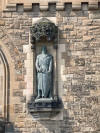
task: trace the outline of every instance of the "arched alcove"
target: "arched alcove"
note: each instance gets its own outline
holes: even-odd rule
[[[2,106],[1,106],[3,109],[2,116],[1,114],[0,118],[2,117],[5,121],[10,122],[14,122],[17,116],[16,115],[14,111],[14,104],[16,104],[16,97],[13,96],[14,89],[17,88],[18,88],[19,83],[16,79],[16,75],[15,66],[11,51],[10,50],[11,48],[13,52],[13,56],[14,55],[14,51],[13,49],[16,48],[13,43],[12,38],[10,35],[8,35],[6,30],[2,29],[0,29],[3,34],[2,39],[0,39],[0,59],[2,64],[1,68],[3,68],[3,73],[4,77],[3,82],[4,80],[3,86],[1,90],[3,90],[2,95],[3,93],[2,97],[3,99]],[[7,44],[9,44],[9,48],[8,46]]]
[[[47,47],[48,54],[50,54],[52,56],[53,60],[53,75],[52,79],[53,83],[51,84],[53,84],[52,89],[52,97],[53,97],[57,98],[58,96],[57,79],[57,53],[58,37],[58,28],[55,23],[50,20],[46,18],[42,18],[38,20],[37,20],[30,29],[30,34],[31,34],[30,38],[31,38],[32,47],[31,47],[33,50],[34,58],[33,56],[34,60],[33,58],[34,70],[33,69],[34,73],[34,77],[33,77],[35,82],[33,86],[34,86],[34,94],[33,94],[36,98],[37,92],[37,86],[36,75],[35,77],[36,73],[36,69],[35,65],[37,54],[38,56],[41,52],[41,48],[45,45],[46,49]]]
[[[9,68],[8,63],[4,54],[2,50],[1,49],[0,47],[0,117],[7,121],[9,118],[9,111],[8,113],[9,109],[8,110],[9,107]]]
[[[30,41],[31,47],[33,54],[31,54],[27,52],[27,56],[29,57],[29,54],[30,54],[30,58],[24,63],[29,64],[28,62],[30,61],[32,65],[31,66],[27,66],[26,64],[26,71],[29,72],[33,72],[33,74],[31,74],[33,81],[30,83],[33,84],[33,88],[31,88],[33,90],[33,94],[29,100],[27,97],[28,105],[28,110],[32,115],[34,118],[42,120],[43,119],[53,119],[61,112],[62,106],[62,102],[59,96],[58,85],[58,59],[57,61],[58,55],[58,48],[57,50],[58,44],[58,33],[59,31],[57,25],[56,27],[56,23],[52,22],[51,19],[43,18],[42,18],[37,21],[38,22],[33,23],[33,25],[30,29]],[[38,56],[39,58],[41,54],[42,56],[42,48],[44,48],[46,49],[46,53],[44,54],[45,60],[44,58],[44,64],[45,66],[51,68],[49,75],[45,72],[42,71],[43,69],[42,70],[41,68],[41,72],[36,70],[36,61],[40,68],[40,66],[43,62],[39,63],[38,60]],[[46,87],[42,86],[42,89],[41,88],[40,93],[39,93],[38,89],[39,91],[40,85],[38,88],[39,82],[38,83],[39,79],[46,85]],[[47,88],[44,90],[48,90],[49,87],[49,93],[47,92],[48,94],[44,96],[42,96],[43,92],[42,90],[45,88]],[[43,73],[45,73],[49,80],[43,79]],[[39,78],[38,74],[42,74],[41,79]],[[49,83],[48,85],[46,84],[45,83],[45,82]],[[47,70],[48,72],[48,68],[44,69]],[[28,89],[27,87],[27,90],[31,89],[30,88]],[[28,93],[27,96],[29,97]],[[27,77],[29,76],[28,74]],[[50,59],[52,60],[49,60]],[[46,66],[47,65],[49,66]]]

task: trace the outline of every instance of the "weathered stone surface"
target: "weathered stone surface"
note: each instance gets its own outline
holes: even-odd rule
[[[65,31],[70,30],[74,29],[73,28],[73,25],[65,25],[64,28]]]
[[[22,0],[18,1],[18,0],[11,1],[13,0],[6,0],[8,1],[4,0],[4,7],[6,7],[5,11],[16,11],[16,5],[17,3],[22,4],[22,2],[24,6],[24,10],[28,11],[31,10],[32,10],[32,3],[36,4],[39,3],[40,5],[41,12],[43,10],[47,10],[48,8],[48,6],[49,0],[45,1],[40,0],[34,1],[29,0],[28,2],[25,0],[24,1]],[[91,0],[87,0],[89,1],[85,0],[87,1],[81,0],[76,1],[72,0],[68,1],[70,0],[64,0],[61,2],[62,1],[56,2],[55,1],[52,3],[57,3],[56,6],[57,10],[60,11],[58,10],[63,10],[64,8],[64,3],[68,3],[69,5],[69,2],[73,4],[72,5],[73,10],[80,10],[81,8],[81,4],[82,6],[82,10],[83,8],[86,12],[88,8],[89,9],[98,9],[98,2],[100,1],[96,0],[95,1]]]
[[[75,61],[76,65],[81,66],[85,66],[85,59],[81,58],[80,59],[76,59]]]
[[[33,133],[31,132],[38,133],[84,133],[99,133],[100,129],[100,10],[94,10],[88,11],[87,6],[92,5],[88,0],[89,4],[85,3],[84,7],[82,7],[82,11],[78,10],[72,11],[71,6],[77,9],[81,8],[80,3],[85,1],[77,1],[77,3],[73,2],[68,5],[70,5],[69,10],[67,7],[65,12],[60,10],[63,9],[64,1],[62,3],[58,3],[56,7],[55,3],[49,10],[51,11],[39,11],[39,4],[35,5],[33,4],[33,9],[31,9],[32,6],[27,4],[23,5],[25,12],[20,10],[16,12],[8,12],[8,10],[0,15],[0,48],[4,49],[4,47],[8,50],[3,52],[8,59],[9,54],[12,58],[8,60],[8,62],[10,73],[10,79],[9,83],[10,87],[9,92],[10,97],[9,114],[10,120],[13,121],[12,125],[15,131],[11,127],[8,123],[6,128],[9,128],[8,132],[13,133]],[[52,20],[55,19],[59,30],[58,45],[57,53],[58,71],[58,88],[60,88],[58,92],[63,103],[63,107],[61,110],[62,115],[60,114],[56,117],[52,119],[40,121],[36,121],[29,113],[27,107],[28,96],[33,94],[35,86],[35,79],[33,79],[33,75],[35,75],[31,68],[33,68],[33,59],[35,60],[29,42],[30,27],[32,26],[32,19],[36,19],[38,17],[52,17]],[[48,3],[41,1],[44,3],[40,5],[41,9],[46,10],[48,9]],[[60,9],[55,14],[51,13],[53,8],[55,13],[55,7]],[[9,5],[8,8],[12,7],[12,5]],[[35,7],[34,6],[38,7],[38,11]],[[15,11],[15,5],[13,5],[14,9]],[[14,77],[12,71],[13,71],[15,75]],[[13,63],[13,66],[9,65]],[[35,3],[36,1],[32,1]],[[21,2],[23,1],[16,1]]]
[[[1,19],[0,20],[0,26],[4,26],[5,25],[5,21]]]
[[[17,113],[22,113],[23,111],[23,106],[20,104],[15,104],[14,107],[14,112]]]

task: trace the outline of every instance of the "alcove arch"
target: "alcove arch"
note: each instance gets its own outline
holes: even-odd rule
[[[0,27],[1,34],[0,39],[0,56],[1,56],[3,61],[2,62],[4,70],[5,80],[5,86],[3,90],[5,91],[2,93],[6,95],[2,96],[4,98],[3,105],[3,110],[4,108],[2,118],[7,122],[14,122],[17,116],[16,115],[14,109],[16,101],[16,97],[13,96],[14,90],[19,87],[19,82],[17,81],[16,74],[17,76],[16,72],[14,58],[13,58],[15,54],[14,49],[16,48],[13,41],[12,37],[8,34],[7,35],[7,30]],[[0,117],[1,119],[1,115]]]
[[[10,86],[9,81],[10,77],[9,72],[9,66],[6,58],[0,46],[0,99],[1,97],[0,104],[0,118],[1,116],[4,120],[8,121],[9,117],[9,93],[10,95],[9,90]]]

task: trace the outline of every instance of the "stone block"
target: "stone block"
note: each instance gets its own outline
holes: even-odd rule
[[[62,39],[66,39],[67,37],[66,32],[65,34],[63,33],[61,34],[60,34],[59,38]]]
[[[32,11],[32,4],[24,4],[24,11]]]
[[[89,1],[89,5],[88,6],[90,10],[97,9],[98,9],[98,0],[92,1],[93,0]]]
[[[77,34],[77,32],[75,31],[70,31],[70,36],[76,36]]]
[[[91,41],[95,38],[92,36],[83,36],[83,40],[84,42],[89,41]]]
[[[14,112],[17,113],[22,113],[23,111],[23,106],[20,104],[15,104],[14,107]]]
[[[1,29],[0,31],[0,39],[2,39],[5,35],[5,34]]]
[[[90,13],[89,15],[89,19],[100,19],[100,15],[97,11],[97,13],[93,12],[95,13]]]
[[[64,10],[64,3],[62,2],[57,2],[56,7],[57,10]]]
[[[0,26],[4,26],[5,25],[5,21],[1,19],[0,20]]]
[[[15,91],[14,89],[13,95],[14,97],[18,96],[16,97],[22,97],[23,96],[23,92],[18,90]]]
[[[80,10],[81,8],[81,3],[77,4],[78,3],[74,3],[73,5],[72,3],[72,9],[75,10]]]
[[[88,26],[93,24],[93,20],[91,19],[85,19],[84,21],[83,19],[83,24],[84,26]]]
[[[17,74],[16,79],[18,81],[23,81],[24,79],[24,75],[20,74]]]
[[[73,30],[74,26],[72,25],[64,25],[64,29],[65,31],[72,30]]]
[[[43,10],[48,10],[48,2],[44,1],[45,2],[41,2],[40,4],[40,8],[41,12]]]
[[[92,25],[96,26],[100,26],[100,19],[93,19],[92,21]]]
[[[26,87],[26,83],[24,82],[20,82],[19,85],[20,90],[21,89],[25,89]]]

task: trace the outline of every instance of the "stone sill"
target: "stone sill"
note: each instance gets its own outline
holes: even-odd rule
[[[29,112],[32,113],[36,113],[39,112],[37,113],[41,112],[39,113],[44,112],[58,112],[62,109],[58,109],[48,108],[40,108],[42,109],[38,108],[40,109],[30,109]]]

